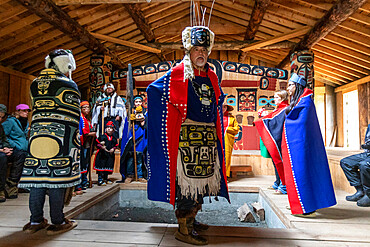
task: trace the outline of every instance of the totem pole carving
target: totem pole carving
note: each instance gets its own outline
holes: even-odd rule
[[[297,51],[293,53],[292,54],[290,58],[291,64],[291,73],[295,73],[299,75],[304,77],[306,80],[309,88],[312,89],[314,88],[314,54],[312,51],[308,50],[304,50],[302,51]]]
[[[95,54],[91,56],[90,61],[90,68],[91,68],[89,77],[90,87],[90,102],[95,103],[98,97],[102,94],[102,90],[105,84],[111,81],[111,77],[112,65],[110,62],[111,58],[109,56],[99,55]]]

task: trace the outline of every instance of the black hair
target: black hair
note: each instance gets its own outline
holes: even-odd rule
[[[305,88],[305,87],[298,83],[296,83],[294,82],[296,88],[294,93],[290,101],[290,104],[287,108],[285,112],[287,113],[285,114],[289,114],[290,112],[294,107],[297,104],[298,100],[303,93]]]

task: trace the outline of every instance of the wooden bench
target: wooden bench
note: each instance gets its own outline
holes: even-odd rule
[[[252,172],[252,166],[248,165],[231,165],[230,169],[231,173],[231,177],[236,177],[237,172]]]

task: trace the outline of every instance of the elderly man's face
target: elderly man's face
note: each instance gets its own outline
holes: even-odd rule
[[[207,49],[204,47],[199,46],[195,46],[191,48],[190,53],[190,58],[192,62],[193,66],[195,66],[196,69],[203,69],[206,63],[207,63],[208,53]]]

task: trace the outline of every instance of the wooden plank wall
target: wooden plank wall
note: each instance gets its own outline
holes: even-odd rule
[[[23,103],[24,104],[28,104],[31,108],[30,91],[30,85],[32,81],[31,79],[0,71],[0,103],[6,105],[10,114],[15,110],[16,105]]]

